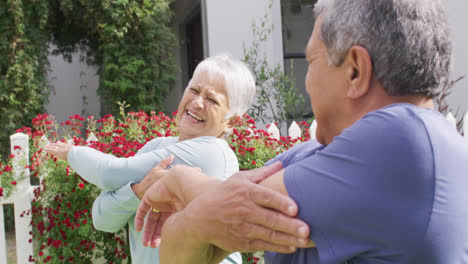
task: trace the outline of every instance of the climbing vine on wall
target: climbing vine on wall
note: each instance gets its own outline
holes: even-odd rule
[[[28,124],[33,117],[44,110],[51,88],[47,79],[49,64],[47,57],[50,53],[63,55],[65,59],[71,60],[72,53],[82,49],[86,54],[86,62],[91,65],[97,65],[100,82],[98,90],[102,102],[107,108],[105,113],[118,113],[116,101],[125,101],[132,106],[130,110],[164,110],[164,99],[174,78],[175,61],[171,53],[176,40],[170,28],[172,13],[170,6],[171,0],[40,0],[0,0],[0,66],[0,120],[3,129],[0,135],[0,148],[4,156],[9,151],[8,137],[19,126]]]

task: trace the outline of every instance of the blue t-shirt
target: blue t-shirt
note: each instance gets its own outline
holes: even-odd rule
[[[310,237],[315,243],[317,248],[301,249],[292,254],[266,253],[266,263],[320,263],[324,264],[341,263],[365,264],[396,263],[412,263],[437,264],[468,263],[468,145],[452,126],[437,111],[417,107],[409,104],[394,104],[370,113],[345,130],[325,147],[314,141],[304,143],[279,156],[276,160],[281,160],[285,168],[284,183],[290,197],[295,200],[299,208],[298,217],[309,224],[311,231]]]

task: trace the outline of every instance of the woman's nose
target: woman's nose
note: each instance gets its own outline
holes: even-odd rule
[[[203,108],[203,98],[200,96],[198,96],[192,100],[192,102],[193,106],[199,108]]]

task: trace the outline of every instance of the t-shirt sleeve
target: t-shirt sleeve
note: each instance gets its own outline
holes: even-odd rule
[[[431,208],[430,199],[434,187],[428,178],[433,177],[433,164],[429,162],[431,153],[430,145],[422,123],[414,122],[410,123],[383,112],[377,112],[362,119],[336,137],[328,146],[285,169],[284,182],[289,196],[295,200],[299,208],[298,217],[308,223],[311,229],[311,239],[316,243],[321,263],[341,263],[361,254],[368,254],[372,260],[372,254],[384,248],[390,259],[393,254],[405,254],[401,248],[411,248],[414,238],[423,236]],[[378,258],[382,257],[380,252],[373,263],[381,263]]]

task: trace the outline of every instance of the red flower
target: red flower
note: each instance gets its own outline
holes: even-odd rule
[[[8,157],[11,159],[12,159],[16,156],[13,154],[12,154]]]
[[[254,159],[252,162],[252,165],[256,165],[256,161]]]
[[[119,134],[123,133],[123,130],[121,129],[115,129],[113,132],[117,134]]]
[[[12,185],[16,185],[18,183],[16,181],[12,181],[11,183]]]
[[[79,188],[82,189],[84,188],[84,183],[82,182],[81,181],[78,185]]]
[[[73,120],[74,119],[82,121],[86,120],[84,118],[77,114],[73,116],[71,116],[68,118]]]
[[[23,149],[19,146],[14,146],[14,150],[20,150]]]
[[[1,186],[0,189],[0,197],[5,196],[3,194],[3,190],[4,190]]]

